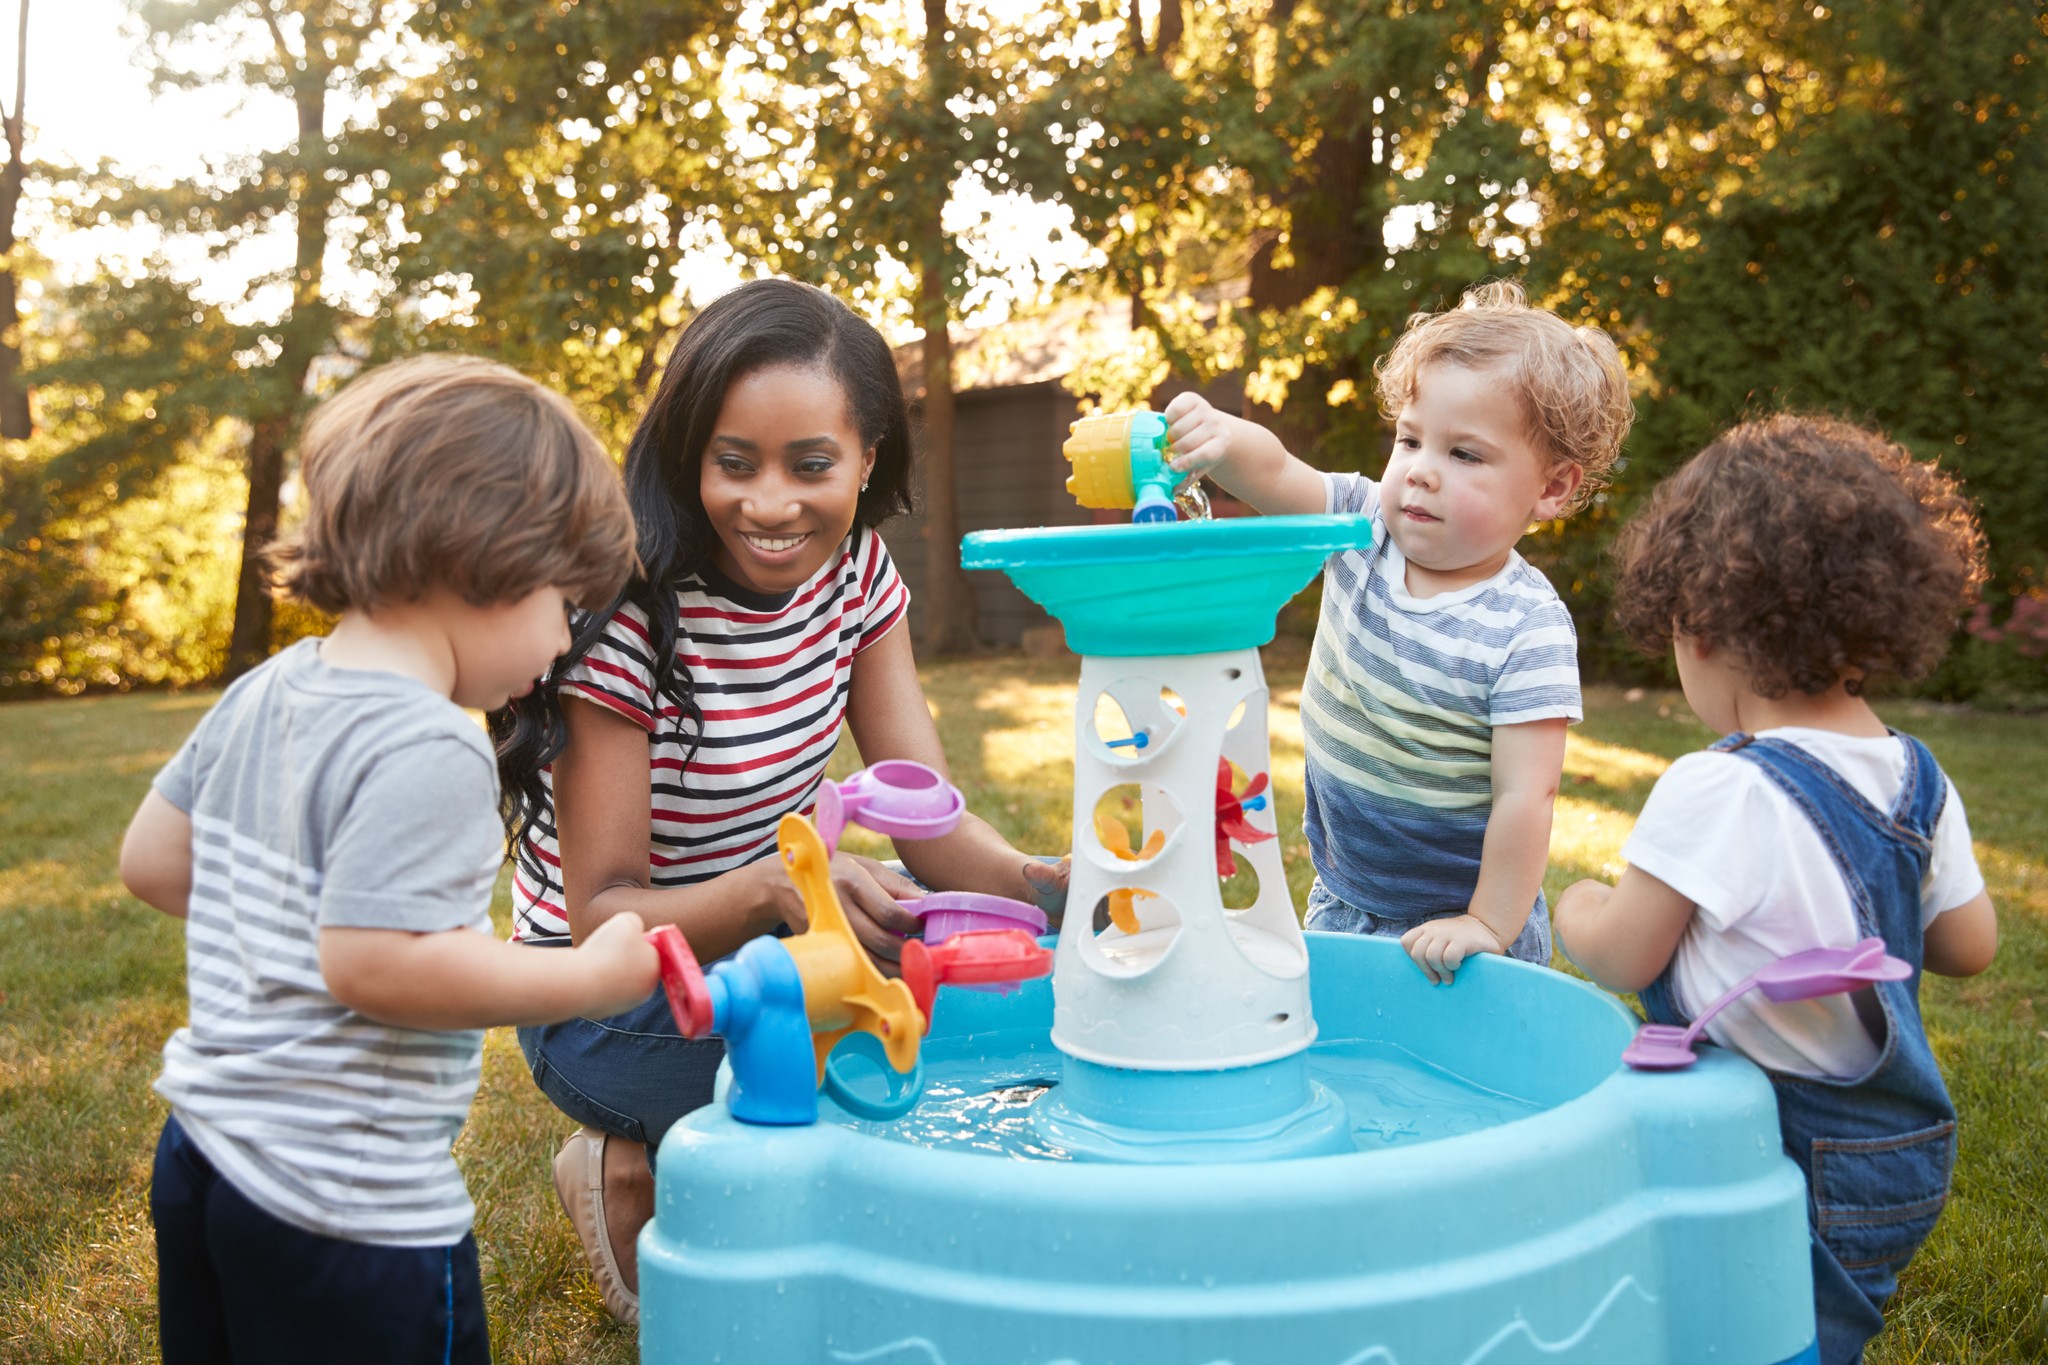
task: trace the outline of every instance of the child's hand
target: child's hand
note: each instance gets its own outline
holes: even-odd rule
[[[1506,950],[1494,932],[1475,916],[1466,914],[1423,922],[1411,929],[1401,938],[1402,946],[1434,984],[1449,984],[1466,957],[1484,953],[1502,953]]]
[[[1168,440],[1174,455],[1169,464],[1173,470],[1188,475],[1190,482],[1225,462],[1231,452],[1230,418],[1216,410],[1201,394],[1190,391],[1175,396],[1167,405],[1163,414],[1168,422]]]
[[[644,936],[644,925],[638,913],[622,911],[605,919],[574,949],[578,965],[584,968],[588,998],[582,1015],[598,1019],[623,1012],[646,999],[659,982],[659,956]]]

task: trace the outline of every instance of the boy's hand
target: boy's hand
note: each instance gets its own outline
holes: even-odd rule
[[[1225,490],[1265,515],[1323,513],[1328,497],[1324,477],[1289,453],[1276,435],[1258,424],[1220,412],[1197,392],[1177,394],[1166,406],[1171,469],[1184,476],[1181,487],[1206,474]]]
[[[1483,953],[1503,953],[1505,948],[1494,932],[1475,916],[1463,915],[1427,921],[1410,929],[1401,939],[1402,946],[1434,984],[1449,984],[1467,957]]]
[[[1191,482],[1226,461],[1231,452],[1230,418],[1216,409],[1201,394],[1190,391],[1175,396],[1167,405],[1163,413],[1168,423],[1169,448],[1174,452],[1169,467],[1190,477],[1184,482]]]
[[[637,912],[621,911],[606,918],[574,950],[578,964],[584,969],[588,994],[584,1017],[601,1018],[620,1013],[647,999],[659,982],[659,958],[654,946],[645,940],[643,923]]]

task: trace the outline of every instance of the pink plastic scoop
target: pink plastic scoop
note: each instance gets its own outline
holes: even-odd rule
[[[1871,936],[1850,948],[1820,948],[1793,954],[1768,965],[1732,987],[1687,1026],[1644,1024],[1621,1058],[1630,1067],[1641,1070],[1673,1070],[1690,1066],[1696,1059],[1693,1047],[1709,1020],[1750,989],[1760,989],[1772,1001],[1808,999],[1851,991],[1881,981],[1907,979],[1913,972],[1909,963],[1886,954],[1883,939]]]

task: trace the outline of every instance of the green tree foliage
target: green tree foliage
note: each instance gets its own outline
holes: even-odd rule
[[[245,335],[216,308],[196,303],[159,260],[130,280],[104,276],[60,295],[57,317],[38,321],[27,356],[38,395],[41,428],[28,442],[10,443],[0,493],[0,693],[120,685],[134,681],[186,681],[218,673],[225,661],[229,616],[216,609],[232,602],[239,523],[222,524],[210,511],[246,488],[231,462],[246,442],[246,395],[232,366],[222,363]],[[173,580],[189,588],[194,610],[175,621],[177,636],[157,636],[146,623],[170,620],[162,611],[130,612],[130,596],[147,583]],[[166,524],[151,510],[160,504],[184,507],[203,537],[176,547],[156,545],[143,526]],[[193,504],[202,495],[189,473],[206,469],[206,510]]]
[[[1587,194],[1559,212],[1531,267],[1563,304],[1619,330],[1644,373],[1641,420],[1612,499],[1550,542],[1553,574],[1574,594],[1583,647],[1600,672],[1627,670],[1633,660],[1608,627],[1600,555],[1616,521],[1667,473],[1733,421],[1785,408],[1827,411],[1878,427],[1959,473],[1979,500],[1991,546],[1994,602],[2017,596],[2048,566],[2048,475],[2037,455],[2048,388],[2048,237],[2037,228],[2048,208],[2048,149],[2039,132],[2048,104],[2041,12],[1984,0],[1677,9],[1691,28],[1612,25],[1595,38],[1590,110],[1567,148]],[[1938,686],[1965,695],[1979,684],[1951,669]]]
[[[18,509],[10,522],[21,541],[59,544],[58,526],[87,527],[95,500],[160,495],[164,472],[208,455],[223,438],[239,444],[245,489],[231,630],[223,662],[230,675],[259,662],[271,648],[273,611],[255,554],[278,530],[287,446],[322,357],[335,354],[347,326],[375,304],[376,264],[390,256],[392,220],[371,210],[384,171],[368,142],[379,104],[398,80],[391,6],[367,0],[133,0],[151,76],[160,89],[224,82],[282,98],[294,134],[282,151],[216,161],[204,177],[169,186],[138,183],[105,171],[80,178],[68,207],[73,222],[146,226],[166,238],[166,250],[130,269],[112,268],[57,302],[51,329],[60,356],[30,378],[83,395],[92,419],[69,423],[41,468],[35,533]],[[226,300],[172,263],[180,243],[198,244],[211,261],[281,257]],[[80,579],[62,574],[66,593],[43,596],[45,638],[62,637]],[[359,262],[372,266],[351,282],[371,297],[343,303],[332,275]],[[109,603],[98,598],[74,627],[89,634]],[[88,597],[120,590],[85,568]]]
[[[2043,262],[2043,19],[2038,8],[1982,0],[1707,4],[1654,0],[1533,6],[1465,0],[1334,5],[1292,0],[1178,11],[1164,0],[1156,38],[1128,12],[1097,53],[1057,81],[1026,117],[1030,184],[1070,204],[1155,346],[1081,377],[1132,402],[1176,369],[1202,379],[1233,368],[1292,448],[1327,466],[1374,469],[1382,454],[1369,373],[1415,309],[1445,307],[1471,281],[1518,274],[1542,303],[1615,334],[1636,373],[1641,419],[1611,496],[1525,543],[1573,603],[1594,673],[1644,668],[1605,627],[1604,545],[1640,495],[1729,422],[1786,406],[1824,409],[1876,424],[1963,473],[1983,502],[2004,594],[2038,581],[2048,538],[2048,490],[2033,448],[2048,372]]]
[[[731,219],[725,159],[729,128],[722,84],[732,14],[717,4],[660,7],[614,2],[542,7],[515,0],[426,0],[411,18],[412,33],[436,55],[385,113],[381,159],[390,176],[378,206],[403,216],[408,243],[386,263],[397,304],[379,321],[379,349],[431,346],[486,351],[566,391],[622,446],[683,311],[675,274],[691,251],[707,245],[707,226]]]
[[[1008,153],[1001,114],[1026,78],[1030,49],[984,14],[930,0],[919,11],[891,5],[760,0],[675,6],[657,11],[623,0],[540,8],[510,0],[427,0],[414,29],[449,55],[420,79],[386,125],[393,156],[409,163],[389,192],[413,236],[394,277],[416,308],[393,324],[414,329],[408,344],[455,339],[549,374],[624,434],[683,315],[677,277],[694,251],[730,250],[754,269],[818,282],[872,315],[913,323],[923,337],[928,569],[924,608],[929,645],[948,650],[972,640],[971,598],[960,581],[953,509],[949,325],[990,269],[947,215],[964,181],[1001,183]]]
[[[1513,235],[1508,216],[1543,167],[1490,84],[1506,69],[1500,45],[1526,7],[1475,0],[1350,6],[1281,0],[1241,7],[1178,6],[1168,0],[1150,37],[1132,9],[1113,49],[1054,85],[1031,111],[1030,184],[1074,207],[1081,231],[1105,251],[1116,286],[1134,300],[1134,316],[1161,336],[1158,364],[1136,393],[1164,378],[1169,364],[1202,377],[1241,368],[1253,403],[1298,451],[1353,466],[1375,441],[1368,366],[1414,310],[1496,267],[1496,243]],[[1389,241],[1390,219],[1413,238]]]
[[[491,352],[569,392],[622,443],[690,303],[686,286],[707,255],[815,281],[922,337],[935,640],[958,644],[964,595],[949,610],[950,329],[988,290],[1035,279],[1030,263],[995,259],[983,228],[1025,193],[1064,204],[1102,269],[1074,285],[1127,305],[1138,331],[1125,354],[1095,357],[1073,381],[1116,404],[1141,399],[1169,374],[1243,373],[1251,400],[1297,449],[1327,466],[1375,469],[1384,449],[1370,371],[1416,309],[1443,307],[1476,278],[1517,274],[1548,307],[1614,332],[1635,373],[1641,417],[1612,491],[1587,511],[1524,542],[1578,612],[1590,672],[1645,668],[1605,630],[1604,544],[1645,491],[1729,421],[1782,406],[1825,409],[1881,426],[1961,472],[1984,503],[1996,573],[1984,647],[2048,574],[2048,474],[2032,447],[2048,391],[2048,177],[2041,9],[1983,0],[1751,1],[1256,0],[1240,6],[1052,0],[1035,9],[964,0],[694,0],[682,5],[504,0],[133,0],[161,84],[225,80],[290,101],[299,136],[285,151],[218,166],[194,185],[151,188],[88,173],[70,198],[75,222],[142,221],[221,256],[288,240],[285,264],[233,299],[209,296],[162,259],[107,271],[31,321],[27,355],[47,429],[8,450],[0,517],[0,673],[15,679],[177,676],[209,656],[148,647],[147,556],[138,538],[178,501],[166,472],[241,455],[246,474],[213,483],[245,501],[250,545],[274,527],[286,443],[324,356],[445,347]],[[231,657],[246,664],[270,635],[245,564]],[[228,44],[231,70],[196,69],[195,35]],[[1967,694],[1967,669],[1940,685]]]

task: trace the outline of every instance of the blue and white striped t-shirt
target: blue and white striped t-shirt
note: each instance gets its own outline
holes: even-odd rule
[[[1306,762],[1305,830],[1317,875],[1334,895],[1361,910],[1400,921],[1467,907],[1478,878],[1479,859],[1492,801],[1491,744],[1494,727],[1557,718],[1582,719],[1575,632],[1569,613],[1546,578],[1512,550],[1503,569],[1480,584],[1421,600],[1405,591],[1406,560],[1388,535],[1376,482],[1353,474],[1325,474],[1328,511],[1370,515],[1374,540],[1369,550],[1340,552],[1325,565],[1321,614],[1303,690],[1302,713]]]
[[[169,1039],[157,1088],[197,1147],[238,1191],[274,1218],[322,1236],[383,1245],[442,1246],[458,1242],[470,1229],[475,1211],[451,1151],[479,1082],[482,1031],[414,1029],[380,1023],[346,1008],[329,993],[319,963],[319,934],[326,927],[490,934],[489,902],[503,851],[494,756],[481,729],[444,695],[397,674],[331,668],[307,639],[250,672],[232,686],[155,779],[155,789],[193,822],[193,869],[186,930],[190,1020]]]

